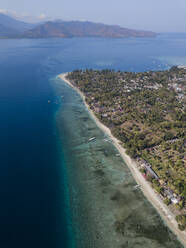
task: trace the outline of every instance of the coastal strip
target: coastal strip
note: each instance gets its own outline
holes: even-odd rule
[[[182,232],[178,229],[174,214],[170,211],[168,207],[163,203],[158,194],[156,194],[150,185],[145,179],[138,169],[135,161],[130,158],[126,153],[125,149],[120,145],[120,141],[112,135],[110,129],[101,123],[90,108],[89,107],[85,100],[85,97],[83,93],[65,77],[69,74],[67,73],[63,73],[65,74],[60,74],[58,77],[78,92],[82,99],[90,114],[96,123],[99,128],[104,131],[105,134],[109,136],[115,146],[118,150],[120,152],[121,156],[127,165],[136,181],[140,186],[143,193],[146,197],[157,210],[167,225],[175,234],[182,243],[186,246],[186,236],[185,232]]]

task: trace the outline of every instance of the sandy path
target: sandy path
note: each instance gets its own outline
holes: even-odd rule
[[[126,153],[126,150],[120,145],[120,141],[112,135],[110,129],[101,123],[98,119],[85,101],[85,97],[83,93],[76,87],[70,83],[70,81],[66,79],[66,77],[68,73],[64,73],[57,76],[69,85],[79,93],[82,98],[84,103],[89,111],[92,117],[96,123],[98,127],[104,131],[110,138],[113,142],[113,143],[121,154],[121,156],[127,165],[136,181],[141,187],[142,192],[157,210],[166,223],[169,228],[176,234],[178,238],[184,245],[186,248],[186,231],[182,232],[178,229],[174,214],[170,211],[168,207],[163,203],[158,194],[156,194],[150,185],[144,178],[143,176],[138,169],[135,161],[130,158]]]

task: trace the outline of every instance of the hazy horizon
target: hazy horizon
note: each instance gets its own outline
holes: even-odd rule
[[[166,0],[162,1],[158,0],[154,1],[150,0],[127,0],[124,2],[121,0],[117,0],[117,3],[112,1],[110,2],[103,0],[100,3],[98,0],[90,1],[81,0],[77,1],[71,0],[55,0],[51,1],[47,0],[33,0],[29,2],[25,0],[16,0],[12,2],[12,0],[1,0],[0,11],[1,13],[10,14],[26,21],[32,22],[53,19],[73,20],[88,21],[99,22],[107,24],[119,25],[123,27],[142,30],[148,30],[158,32],[186,32],[185,22],[186,22],[186,0],[179,0],[176,2],[172,0]]]

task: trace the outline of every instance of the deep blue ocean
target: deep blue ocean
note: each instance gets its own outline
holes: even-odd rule
[[[60,73],[82,68],[93,68],[97,69],[110,68],[118,70],[133,71],[159,70],[166,69],[176,64],[186,65],[186,34],[169,34],[150,39],[55,39],[31,40],[0,40],[0,248],[48,248],[71,247],[73,237],[69,226],[70,210],[68,206],[68,176],[66,172],[66,164],[63,155],[64,148],[59,138],[55,120],[55,114],[59,107],[56,103],[58,97],[52,86],[52,80]]]

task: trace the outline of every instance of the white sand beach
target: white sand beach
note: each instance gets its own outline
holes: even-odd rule
[[[63,73],[65,74],[60,74],[58,77],[73,88],[79,93],[83,100],[92,117],[95,121],[98,127],[104,131],[110,138],[115,146],[118,150],[121,155],[121,156],[127,165],[136,181],[141,187],[141,189],[143,193],[146,197],[157,210],[167,225],[175,234],[178,238],[183,244],[186,248],[186,232],[182,232],[178,229],[176,220],[174,215],[167,206],[163,203],[158,194],[156,194],[150,185],[145,179],[138,169],[135,161],[130,158],[126,153],[125,149],[120,145],[120,141],[114,137],[111,133],[110,129],[101,123],[94,114],[93,112],[85,101],[85,97],[83,93],[76,87],[70,83],[70,82],[66,77],[68,73]]]

